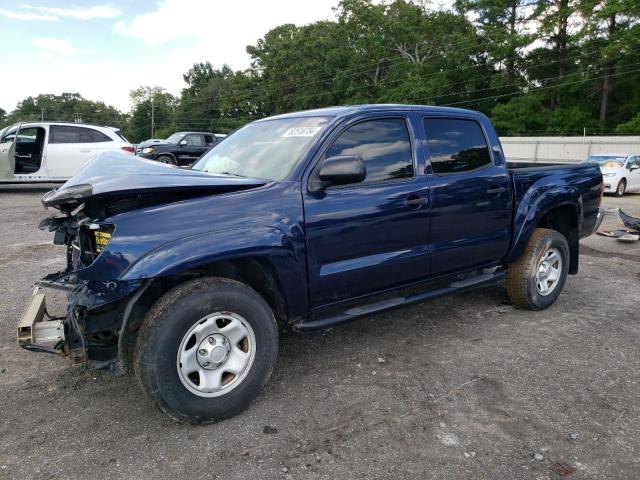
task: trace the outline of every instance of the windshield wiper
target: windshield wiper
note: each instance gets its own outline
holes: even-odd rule
[[[219,174],[227,175],[244,178],[248,178],[246,176],[235,173],[229,172],[219,172]]]

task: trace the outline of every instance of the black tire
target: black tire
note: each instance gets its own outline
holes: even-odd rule
[[[620,197],[624,196],[626,189],[627,184],[626,183],[626,179],[621,179],[616,188],[615,195],[615,196]]]
[[[159,409],[178,421],[193,424],[211,423],[237,414],[246,408],[259,393],[270,377],[276,360],[278,348],[278,329],[272,310],[260,295],[243,283],[223,278],[206,277],[184,283],[171,290],[158,300],[148,313],[139,332],[134,357],[135,372],[142,389],[146,395]],[[231,312],[244,318],[251,327],[255,336],[255,357],[244,378],[227,393],[214,397],[203,397],[191,392],[184,384],[180,377],[177,356],[182,340],[192,327],[205,317],[215,312]]]
[[[169,155],[161,155],[156,158],[156,161],[163,163],[165,163],[171,165],[176,165],[176,161],[175,158]]]
[[[569,248],[566,238],[559,232],[547,229],[537,228],[532,234],[525,250],[517,261],[507,266],[506,285],[509,298],[514,305],[528,310],[542,310],[553,304],[563,289],[568,274],[570,255]],[[548,294],[541,294],[538,285],[538,268],[545,255],[552,251],[554,248],[559,254],[562,264],[558,265],[559,275],[557,282],[553,283],[553,287]]]

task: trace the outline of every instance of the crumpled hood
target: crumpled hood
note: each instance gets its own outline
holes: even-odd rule
[[[74,208],[89,198],[112,196],[121,197],[133,194],[166,191],[234,191],[263,185],[268,182],[262,179],[246,178],[224,175],[212,174],[200,171],[180,168],[118,152],[105,152],[82,168],[78,173],[59,188],[51,191],[44,195],[42,201],[45,206]]]

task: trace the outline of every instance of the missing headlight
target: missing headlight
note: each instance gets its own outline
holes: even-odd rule
[[[114,225],[108,224],[99,224],[93,223],[81,227],[77,239],[78,243],[77,247],[79,255],[80,267],[86,267],[92,264],[100,253],[106,248],[111,238],[114,229]]]

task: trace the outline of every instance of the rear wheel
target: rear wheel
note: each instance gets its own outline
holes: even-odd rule
[[[143,390],[155,405],[178,421],[196,424],[209,423],[235,415],[247,407],[266,383],[271,374],[277,355],[278,333],[275,319],[271,310],[263,298],[248,286],[234,280],[208,277],[184,283],[165,294],[149,312],[139,333],[134,362],[136,374]]]
[[[537,228],[533,232],[525,250],[519,259],[507,267],[506,285],[510,300],[519,307],[534,310],[540,310],[548,307],[555,301],[563,289],[569,269],[569,248],[566,238],[557,231],[547,229]]]
[[[621,197],[625,194],[626,190],[626,181],[625,179],[621,179],[617,186],[616,191],[616,193],[615,191],[617,197]]]

